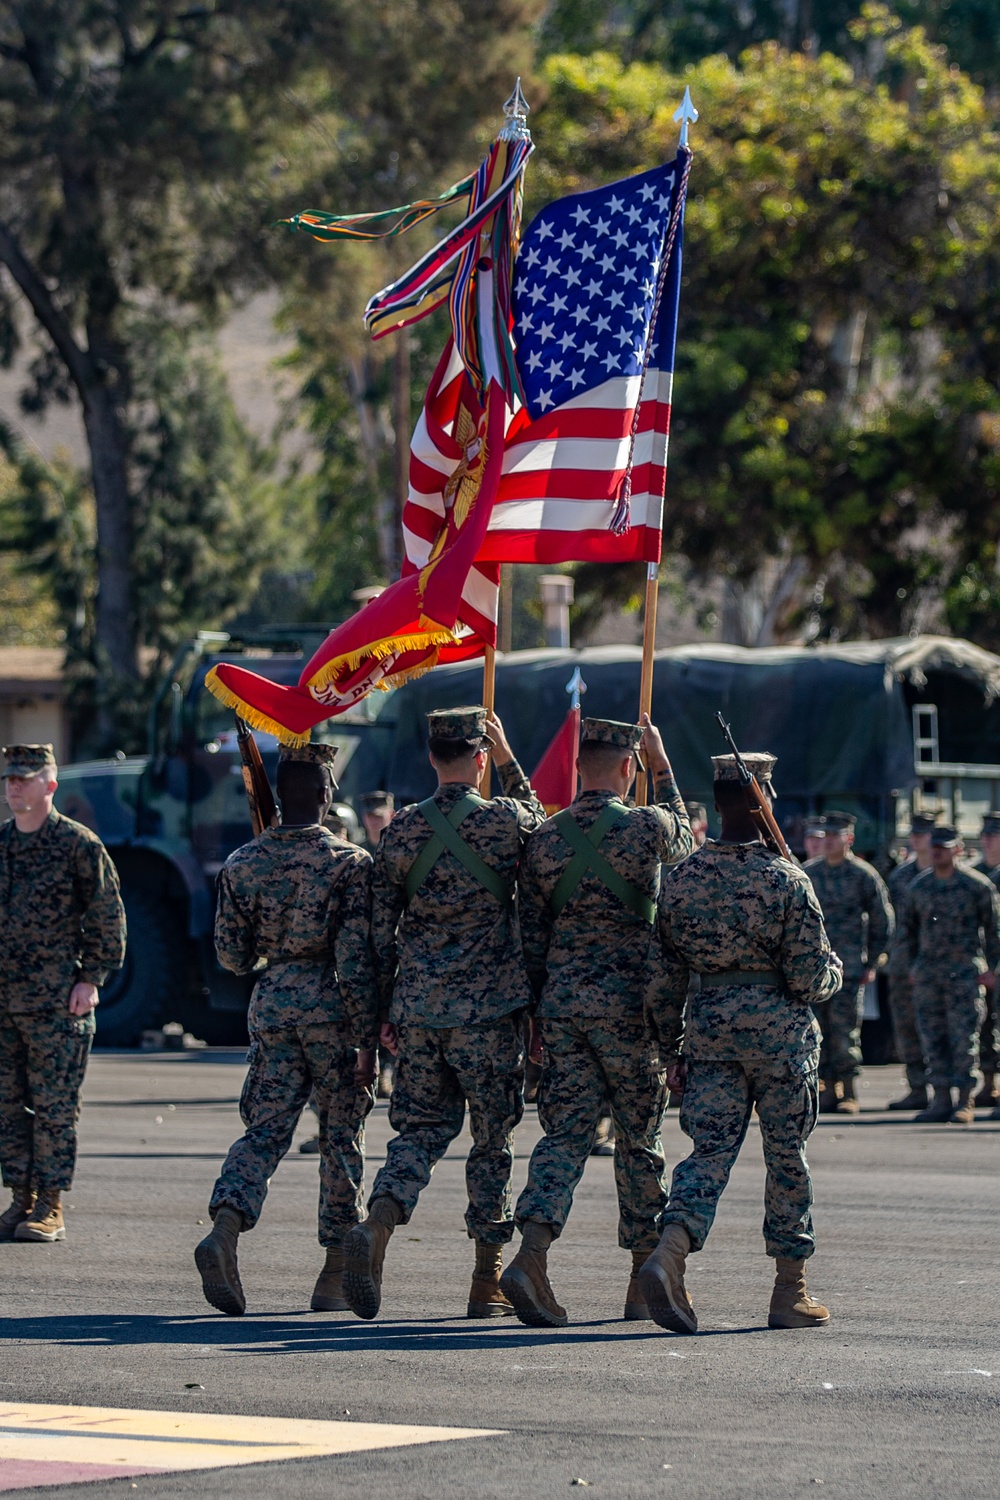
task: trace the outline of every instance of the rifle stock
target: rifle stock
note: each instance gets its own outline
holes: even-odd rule
[[[755,776],[750,772],[735,742],[730,728],[720,710],[716,717],[731,752],[735,758],[738,774],[746,797],[748,810],[764,841],[773,852],[794,863],[794,858],[775,819],[769,802]]]
[[[277,826],[279,820],[275,799],[262,760],[259,748],[246,722],[237,714],[236,719],[237,734],[242,766],[242,772],[254,836],[258,836],[264,829]]]

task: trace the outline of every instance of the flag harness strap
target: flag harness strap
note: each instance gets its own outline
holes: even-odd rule
[[[513,906],[513,893],[501,876],[484,861],[456,831],[465,818],[477,808],[489,804],[475,793],[467,792],[447,815],[443,814],[432,797],[419,804],[418,810],[430,825],[433,832],[408,872],[405,882],[406,899],[408,904],[445,850],[453,854],[467,872],[483,886],[506,911]]]
[[[558,917],[579,886],[588,869],[630,910],[651,926],[655,921],[656,904],[622,876],[598,850],[608,832],[628,817],[628,811],[622,804],[610,803],[600,814],[588,832],[584,832],[568,808],[552,819],[563,838],[575,852],[562,874],[553,892],[550,903],[553,915]]]

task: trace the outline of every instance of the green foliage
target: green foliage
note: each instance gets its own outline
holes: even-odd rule
[[[970,560],[980,567],[997,534],[995,455],[981,436],[984,413],[998,410],[997,334],[989,308],[995,277],[1000,172],[992,121],[980,91],[917,31],[904,29],[882,7],[870,7],[853,32],[859,44],[877,44],[883,61],[877,76],[859,75],[831,53],[813,59],[769,44],[745,54],[739,64],[714,55],[676,79],[652,63],[623,68],[613,54],[550,57],[546,65],[547,101],[539,116],[532,194],[540,200],[663,161],[674,149],[673,107],[687,81],[701,110],[688,213],[664,550],[686,557],[700,571],[749,581],[765,559],[805,555],[823,589],[788,622],[825,635],[869,629],[884,635],[925,620],[931,595],[945,599]],[[608,577],[618,599],[635,590],[632,576]],[[585,571],[582,594],[595,582]]]

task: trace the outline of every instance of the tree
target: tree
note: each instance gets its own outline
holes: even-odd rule
[[[859,48],[882,58],[877,74],[856,70],[832,55],[792,54],[772,43],[746,53],[737,65],[722,56],[705,59],[679,79],[652,64],[622,65],[613,55],[550,57],[545,74],[550,94],[538,121],[533,193],[545,198],[662,161],[674,150],[673,105],[687,81],[701,109],[688,214],[665,544],[701,574],[721,571],[746,598],[767,566],[785,596],[767,628],[793,625],[812,635],[870,628],[879,635],[927,622],[929,600],[967,613],[996,587],[996,453],[992,445],[1000,387],[995,322],[988,311],[997,260],[996,212],[1000,183],[992,121],[980,91],[925,39],[873,5],[852,33]],[[580,598],[602,585],[591,570],[580,570]],[[635,592],[635,579],[626,569],[612,581],[620,595]]]

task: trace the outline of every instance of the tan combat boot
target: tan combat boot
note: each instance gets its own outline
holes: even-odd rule
[[[14,1241],[16,1228],[29,1218],[35,1203],[35,1194],[29,1186],[13,1187],[12,1203],[0,1217],[0,1242]]]
[[[632,1251],[632,1269],[626,1293],[623,1317],[626,1321],[650,1320],[651,1315],[640,1287],[638,1276],[641,1268],[647,1258],[647,1251]]]
[[[983,1086],[974,1099],[976,1108],[992,1108],[1000,1104],[1000,1095],[997,1088],[996,1073],[983,1068]]]
[[[666,1228],[657,1247],[642,1265],[639,1274],[639,1285],[649,1311],[649,1316],[661,1327],[679,1334],[695,1334],[698,1327],[697,1318],[687,1294],[683,1277],[692,1242],[687,1231],[680,1223],[670,1223]]]
[[[852,1115],[859,1115],[861,1107],[857,1096],[855,1080],[852,1076],[841,1081],[841,1096],[837,1106],[837,1113]]]
[[[929,1106],[918,1113],[915,1117],[915,1122],[924,1123],[946,1123],[952,1118],[953,1105],[951,1092],[950,1088],[935,1086],[933,1090],[933,1099]]]
[[[515,1310],[500,1288],[502,1265],[502,1247],[475,1241],[475,1266],[466,1314],[468,1318],[491,1318],[512,1315]]]
[[[972,1088],[963,1088],[958,1091],[958,1098],[957,1105],[950,1116],[951,1122],[966,1125],[974,1123],[975,1119],[975,1105]]]
[[[201,1276],[204,1296],[211,1306],[230,1316],[241,1316],[246,1311],[246,1301],[239,1276],[237,1254],[237,1240],[243,1228],[243,1216],[239,1211],[227,1205],[217,1208],[212,1230],[197,1246],[194,1253],[197,1268]]]
[[[838,1113],[839,1103],[836,1084],[833,1080],[821,1079],[820,1084],[820,1092],[818,1106],[819,1114]]]
[[[547,1251],[554,1237],[552,1226],[530,1221],[524,1225],[520,1249],[511,1264],[501,1277],[500,1288],[512,1305],[519,1320],[527,1326],[537,1327],[546,1326],[562,1327],[567,1325],[568,1317],[565,1309],[558,1304],[547,1276]]]
[[[829,1322],[830,1316],[829,1310],[814,1300],[806,1291],[805,1261],[801,1259],[794,1260],[778,1257],[776,1261],[776,1280],[770,1303],[768,1325],[772,1329],[794,1329],[823,1326]]]
[[[310,1306],[312,1311],[321,1312],[336,1312],[349,1310],[349,1304],[344,1296],[342,1283],[344,1266],[344,1255],[342,1243],[326,1247],[325,1262],[317,1280],[312,1294]]]
[[[387,1246],[395,1227],[403,1218],[403,1207],[389,1195],[372,1200],[367,1219],[348,1232],[344,1240],[344,1293],[350,1310],[363,1319],[370,1320],[376,1316],[380,1308],[383,1265]]]
[[[61,1202],[61,1194],[56,1191],[43,1191],[38,1197],[32,1212],[14,1228],[14,1239],[20,1241],[54,1242],[65,1239],[65,1230]]]

